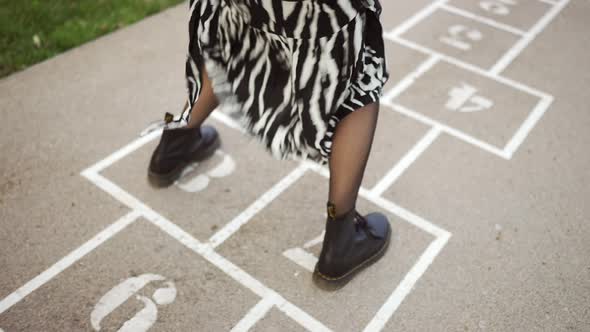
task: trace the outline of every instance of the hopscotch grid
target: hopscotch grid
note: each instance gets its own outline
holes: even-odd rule
[[[518,55],[520,55],[525,48],[536,38],[538,34],[544,30],[551,22],[563,9],[569,2],[571,0],[564,0],[555,5],[546,12],[544,16],[539,19],[535,25],[511,48],[502,56],[490,70],[490,73],[497,75],[510,65]]]
[[[131,142],[120,148],[95,164],[89,167],[81,172],[82,175],[88,174],[99,173],[113,164],[122,159],[143,146],[161,135],[162,131],[160,128],[160,130],[156,130]]]
[[[430,56],[438,56],[441,60],[465,70],[472,72],[498,82],[509,86],[520,91],[533,95],[539,98],[550,97],[550,95],[524,84],[488,71],[481,69],[481,68],[453,57],[449,56],[437,51],[409,40],[389,34],[385,34],[384,37],[389,40],[397,43],[401,45]]]
[[[451,5],[445,4],[440,4],[439,7],[443,11],[467,18],[472,20],[509,33],[520,36],[524,36],[527,32],[517,28],[497,21],[486,17],[481,16],[460,8]]]
[[[97,234],[85,243],[73,250],[50,267],[38,275],[9,295],[4,298],[0,303],[0,315],[4,312],[33,292],[57,276],[62,272],[77,262],[98,247],[119,233],[127,227],[139,219],[142,215],[136,210],[132,210],[126,214]]]
[[[401,159],[373,188],[371,191],[376,196],[380,196],[403,174],[408,167],[412,165],[415,160],[437,139],[441,132],[441,128],[437,126],[433,126]]]
[[[517,130],[512,139],[508,142],[504,148],[504,151],[510,159],[521,144],[522,144],[528,135],[536,125],[553,102],[554,98],[550,96],[541,99],[526,119]]]
[[[133,206],[136,210],[141,211],[145,218],[183,244],[192,250],[204,257],[234,279],[251,290],[260,297],[264,298],[270,294],[281,295],[269,289],[257,280],[221,256],[215,253],[214,248],[211,244],[202,244],[175,224],[160,215],[109,180],[94,172],[95,168],[90,168],[82,173],[100,188],[106,191],[127,205]],[[282,307],[276,306],[302,326],[309,326],[316,330],[330,330],[321,323],[310,316],[296,306],[284,300]],[[449,233],[418,217],[413,217],[412,213],[406,212],[412,219],[410,223],[436,236]],[[310,167],[310,163],[304,161],[294,172],[286,176],[283,180],[294,177],[290,182],[294,183]],[[398,297],[408,295],[400,290],[405,288],[400,288],[395,294],[391,301],[403,301]],[[135,144],[128,144],[123,149],[129,153],[140,147]],[[366,193],[366,190],[361,190],[361,195],[372,200],[379,205],[371,195]],[[428,265],[432,262],[418,261],[414,267]],[[250,219],[238,222],[241,226]],[[120,154],[115,153],[118,159],[122,158]],[[282,185],[284,190],[290,185]],[[404,214],[393,209],[394,213]],[[233,232],[237,231],[237,228],[232,227]],[[215,241],[216,246],[222,242]],[[254,214],[250,212],[249,217],[251,218]],[[145,144],[150,140],[144,139]],[[117,158],[110,157],[109,161]],[[391,314],[396,310],[396,305]]]
[[[275,306],[276,301],[274,296],[270,295],[263,298],[253,307],[249,311],[231,330],[231,332],[246,332],[250,330],[256,324]]]
[[[446,125],[422,114],[396,103],[383,103],[387,106],[391,108],[395,111],[423,123],[433,127],[436,127],[448,134],[474,146],[505,159],[510,159],[510,155],[505,151],[497,147],[476,138],[461,131]]]
[[[288,308],[293,308],[294,306],[284,299],[275,291],[269,288],[246,272],[222,256],[215,252],[213,246],[201,242],[196,239],[190,234],[152,209],[108,179],[99,174],[86,171],[84,176],[100,188],[128,206],[133,207],[134,211],[138,211],[144,218],[179,242],[186,246],[189,249],[203,257],[212,264],[228,275],[237,282],[247,288],[259,297],[264,298],[271,295],[280,300],[278,303],[283,303]],[[303,326],[310,325],[323,327],[323,330],[328,331],[330,330],[316,319],[299,309],[296,313],[290,313],[290,317]]]
[[[398,37],[402,35],[425,19],[432,15],[435,11],[439,9],[440,5],[446,4],[448,0],[438,0],[431,3],[402,23],[385,34]]]
[[[380,100],[382,102],[389,101],[393,100],[406,90],[419,78],[427,72],[437,64],[441,60],[440,56],[432,54],[412,71],[403,78],[392,88],[386,91]]]
[[[262,210],[305,174],[307,168],[302,165],[301,164],[266,192],[259,197],[258,199],[242,212],[218,231],[210,238],[209,243],[213,248],[217,247],[239,230],[241,226],[248,222],[255,214]]]
[[[360,196],[378,206],[436,237],[429,245],[388,298],[363,330],[366,332],[382,330],[386,324],[431,264],[446,245],[452,235],[451,233],[429,222],[396,204],[384,198],[380,195],[371,190],[362,187],[359,191]],[[309,163],[309,167],[318,174],[329,179],[329,172],[325,167]]]
[[[363,330],[363,332],[369,332],[382,330],[405,298],[415,286],[417,282],[430,266],[438,255],[446,245],[452,235],[449,232],[433,240],[415,264],[404,277],[398,286],[385,302],[384,304]]]
[[[407,82],[414,83],[416,79],[432,68],[434,66],[429,66],[427,70],[421,70],[419,69],[434,58],[428,59],[417,67],[410,75],[407,75],[402,83],[403,88],[398,88],[399,84],[384,94],[387,96],[381,101],[384,105],[389,106],[396,111],[428,125],[438,127],[442,129],[447,133],[468,143],[508,160],[511,159],[517,147],[521,145],[524,140],[551,104],[548,100],[553,100],[552,96],[534,89],[525,85],[503,77],[496,74],[492,74],[477,67],[404,39],[390,35],[384,35],[384,37],[393,41],[427,54],[437,59],[441,59],[447,62],[491,79],[497,82],[540,98],[540,100],[525,121],[513,135],[503,148],[497,147],[474,137],[459,130],[439,122],[418,112],[409,109],[393,102],[394,97],[389,97],[399,95],[410,86]],[[400,91],[390,92],[395,89]]]
[[[190,249],[204,258],[234,280],[254,293],[263,299],[269,297],[274,298],[277,306],[285,306],[288,308],[298,308],[290,311],[289,316],[302,326],[311,325],[317,327],[321,327],[321,330],[331,331],[319,321],[312,316],[297,307],[285,299],[278,293],[270,288],[254,277],[215,251],[210,245],[201,243],[189,233],[183,230],[177,225],[173,223],[169,220],[154,212],[154,215],[146,216],[146,218],[163,231]],[[260,318],[265,316],[261,314]]]
[[[209,261],[231,277],[263,298],[265,309],[261,317],[274,305],[303,326],[311,330],[329,330],[318,321],[248,274],[215,252],[212,244],[203,244],[171,222],[98,173],[160,135],[161,131],[156,131],[133,142],[80,173],[100,188],[112,195],[128,206],[140,208],[133,210],[110,226],[117,228],[113,231],[108,228],[56,263],[52,267],[36,277],[0,302],[0,314],[64,270],[142,216],[183,244]],[[554,6],[530,31],[497,62],[489,72],[457,59],[439,53],[428,48],[398,37],[440,8],[447,9],[446,0],[437,0],[388,33],[384,34],[386,38],[391,39],[411,48],[428,54],[437,61],[441,59],[465,69],[478,73],[519,89],[541,97],[541,101],[517,132],[521,142],[553,101],[553,97],[521,84],[499,76],[500,72],[509,65],[536,36],[568,4],[569,0],[558,2],[538,0]],[[425,252],[367,326],[364,331],[381,330],[414,285],[445,245],[451,236],[449,232],[414,215],[410,212],[380,197],[376,192],[361,188],[360,195],[408,221],[403,216],[412,219],[413,224],[436,236]],[[213,118],[235,129],[242,129],[226,114],[213,114]],[[509,151],[511,155],[520,143],[511,141],[502,152]],[[443,125],[438,126],[453,135],[453,130]],[[104,236],[105,231],[111,235]],[[430,124],[437,124],[431,120]],[[426,257],[426,262],[421,260]]]
[[[359,190],[359,195],[363,198],[387,211],[420,229],[436,237],[439,237],[449,233],[447,231],[402,207],[386,199],[372,191],[361,186]],[[326,167],[310,161],[306,161],[305,164],[311,170],[325,178],[329,179],[329,171]]]

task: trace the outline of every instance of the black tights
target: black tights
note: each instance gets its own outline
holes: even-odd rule
[[[334,134],[329,162],[330,173],[329,200],[335,207],[336,216],[342,215],[355,207],[356,201],[371,147],[378,117],[379,103],[377,102],[365,106],[349,114],[340,121]],[[203,122],[218,105],[218,101],[212,90],[210,81],[205,71],[202,72],[203,84],[200,95],[190,115],[189,127],[199,127]]]
[[[335,212],[336,216],[341,216],[355,207],[359,189],[363,178],[364,172],[372,144],[378,117],[379,103],[377,102],[365,106],[349,114],[341,120],[338,124],[333,138],[332,149],[329,161],[330,176],[329,189],[329,200],[335,207]]]

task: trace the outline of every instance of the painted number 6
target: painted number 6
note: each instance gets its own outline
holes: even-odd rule
[[[475,29],[469,28],[463,25],[454,25],[448,28],[448,35],[440,37],[440,41],[446,44],[461,50],[466,51],[470,50],[472,46],[470,42],[480,41],[483,37],[483,35],[480,31]]]
[[[514,0],[492,0],[490,1],[480,1],[480,7],[485,10],[493,14],[498,15],[504,16],[509,14],[510,10],[509,6],[513,6],[518,3]]]

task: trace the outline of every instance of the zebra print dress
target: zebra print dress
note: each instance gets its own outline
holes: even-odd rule
[[[190,0],[189,49],[186,65],[186,75],[190,106],[181,116],[182,121],[188,121],[192,106],[198,98],[202,87],[201,72],[205,69],[212,83],[213,90],[221,104],[240,115],[246,132],[259,139],[274,156],[281,159],[309,159],[326,164],[331,151],[332,137],[339,121],[355,110],[378,100],[388,76],[386,68],[381,26],[379,19],[381,8],[377,0]]]

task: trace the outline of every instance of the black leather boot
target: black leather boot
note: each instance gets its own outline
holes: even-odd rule
[[[313,275],[314,282],[321,288],[327,290],[336,290],[342,287],[352,279],[354,275],[375,262],[384,255],[389,245],[391,234],[391,228],[386,216],[380,213],[372,213],[363,217],[354,209],[335,219],[333,205],[328,202],[328,217],[326,223],[326,231],[320,256]]]
[[[208,126],[202,126],[199,128],[189,128],[185,127],[172,129],[164,129],[159,143],[152,155],[148,171],[148,180],[151,185],[158,188],[165,187],[170,185],[179,178],[184,168],[191,163],[204,160],[211,156],[220,145],[220,138],[215,128]]]

